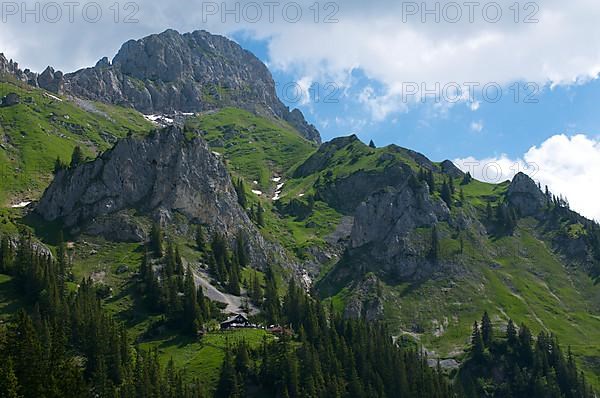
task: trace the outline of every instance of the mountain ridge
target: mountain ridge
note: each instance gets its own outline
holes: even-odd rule
[[[294,127],[302,136],[317,143],[321,142],[320,134],[315,127],[307,122],[300,110],[287,108],[277,96],[274,81],[268,69],[257,57],[234,42],[222,36],[214,35],[202,30],[182,34],[170,28],[164,32],[125,42],[111,62],[105,57],[99,60],[95,66],[64,74],[49,67],[39,75],[28,70],[21,71],[16,63],[0,55],[0,72],[9,73],[28,84],[59,94],[66,94],[85,99],[134,108],[145,114],[161,113],[166,114],[175,112],[186,113],[209,111],[231,106],[245,109],[258,115],[284,120]]]

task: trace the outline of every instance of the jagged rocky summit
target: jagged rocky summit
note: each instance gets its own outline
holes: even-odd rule
[[[49,67],[40,75],[27,70],[21,71],[16,64],[0,55],[0,72],[10,73],[20,80],[55,93],[66,94],[81,98],[134,108],[145,114],[162,114],[203,112],[228,107],[238,107],[259,115],[282,120],[288,123],[307,139],[318,143],[322,142],[319,133],[313,125],[307,123],[301,111],[291,110],[278,99],[274,81],[267,67],[254,55],[229,39],[203,31],[181,34],[174,30],[166,30],[165,32],[126,42],[113,59],[103,58],[93,67],[66,74]]]
[[[204,140],[198,136],[188,137],[179,128],[172,126],[142,139],[129,138],[119,141],[114,148],[106,152],[93,161],[82,164],[74,168],[59,171],[34,210],[48,221],[60,221],[69,232],[104,236],[108,239],[120,241],[141,241],[146,239],[149,232],[148,222],[144,223],[144,219],[181,229],[187,225],[204,224],[210,233],[216,232],[223,233],[231,242],[243,235],[253,264],[260,266],[267,263],[271,250],[240,205],[229,175],[218,155],[212,153]]]

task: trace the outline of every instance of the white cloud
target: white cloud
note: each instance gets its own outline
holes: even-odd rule
[[[210,3],[200,0],[175,0],[168,2],[145,0],[136,15],[138,24],[113,23],[113,13],[106,4],[102,21],[95,24],[82,21],[80,8],[75,23],[68,23],[66,15],[57,24],[28,22],[22,23],[19,15],[10,18],[0,28],[1,45],[12,43],[11,48],[4,47],[9,56],[39,71],[49,64],[67,71],[92,64],[103,55],[111,56],[125,40],[164,30],[169,27],[183,32],[202,28],[222,35],[243,32],[249,37],[269,41],[269,65],[289,72],[300,78],[310,76],[312,81],[336,81],[339,87],[345,87],[353,70],[359,69],[369,78],[381,83],[386,91],[375,100],[364,101],[364,106],[371,110],[375,119],[404,111],[397,103],[405,83],[414,82],[430,88],[437,84],[475,82],[482,84],[494,81],[505,86],[518,79],[545,84],[570,84],[596,76],[600,69],[600,3],[595,0],[544,0],[535,16],[539,23],[521,23],[533,9],[521,9],[518,23],[514,23],[513,0],[498,0],[503,12],[501,22],[495,23],[485,22],[482,6],[476,7],[474,24],[468,21],[469,11],[463,7],[460,23],[436,22],[428,15],[428,22],[422,24],[420,15],[409,16],[406,22],[402,21],[404,2],[381,0],[375,7],[361,0],[347,0],[335,3],[317,3],[321,12],[315,16],[313,0],[300,0],[296,2],[302,5],[302,19],[294,24],[283,19],[283,2],[276,7],[273,21],[269,21],[269,11],[263,7],[259,22],[240,19],[237,23],[234,16],[221,13],[202,17],[207,3],[215,4],[220,11],[245,5],[236,0]],[[334,10],[325,4],[337,4],[336,23],[323,23],[324,18]],[[414,2],[421,8],[445,4],[437,0]],[[25,0],[30,8],[35,0]]]
[[[478,110],[480,107],[480,102],[478,101],[473,101],[469,104],[470,109],[474,112]]]
[[[371,86],[366,86],[358,96],[358,100],[370,113],[372,118],[375,122],[382,121],[390,114],[402,111],[406,111],[407,107],[399,96],[390,94],[377,95],[375,91]]]
[[[522,171],[528,174],[535,180],[540,182],[542,186],[547,185],[554,194],[561,194],[568,198],[572,208],[589,218],[600,220],[600,205],[598,200],[600,193],[600,138],[595,138],[580,134],[572,136],[562,134],[550,137],[539,146],[532,146],[521,158],[511,159],[505,155],[483,159],[476,159],[472,157],[454,160],[455,164],[464,171],[470,171],[476,179],[495,183],[510,179],[518,172]]]
[[[483,121],[479,120],[481,121],[475,121],[471,122],[470,127],[470,129],[474,132],[478,133],[482,132],[483,128],[484,128]]]

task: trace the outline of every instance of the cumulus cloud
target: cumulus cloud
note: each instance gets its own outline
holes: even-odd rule
[[[483,159],[478,159],[471,157],[454,160],[455,164],[464,171],[470,171],[475,179],[496,183],[510,179],[521,170],[543,185],[547,185],[554,194],[567,197],[572,208],[587,217],[600,221],[600,207],[598,199],[600,194],[600,137],[592,137],[582,134],[571,136],[562,134],[552,136],[540,145],[531,147],[521,158],[512,159],[505,155]]]
[[[0,41],[8,55],[39,71],[49,64],[68,71],[92,64],[101,56],[113,54],[124,41],[169,28],[185,31],[200,29],[227,35],[242,32],[249,37],[268,41],[269,65],[292,73],[299,78],[309,76],[314,81],[336,81],[341,86],[349,83],[347,78],[351,71],[360,69],[367,78],[380,82],[387,92],[377,98],[363,101],[365,108],[373,110],[373,118],[385,117],[404,110],[397,104],[399,95],[406,91],[406,83],[419,83],[431,90],[438,84],[477,82],[482,85],[493,81],[505,86],[518,79],[545,84],[568,84],[595,77],[600,70],[600,30],[597,25],[600,14],[600,3],[594,0],[546,0],[542,3],[521,3],[518,15],[514,12],[514,0],[497,0],[502,14],[498,22],[490,22],[495,10],[484,12],[485,2],[475,8],[470,22],[470,10],[462,6],[460,19],[455,24],[451,21],[457,10],[443,10],[446,3],[434,0],[413,3],[382,0],[375,5],[359,0],[346,0],[342,2],[315,2],[311,0],[300,0],[292,3],[301,5],[301,18],[297,21],[293,18],[295,10],[287,6],[293,2],[279,2],[272,12],[264,6],[260,7],[261,18],[253,18],[255,11],[244,8],[247,4],[236,0],[209,2],[202,0],[175,0],[168,2],[144,0],[134,16],[138,23],[124,23],[124,19],[131,10],[121,10],[116,24],[111,4],[102,2],[103,19],[95,24],[87,22],[81,18],[82,5],[77,10],[73,24],[65,16],[58,23],[36,22],[30,17],[22,24],[20,14],[7,17],[0,26],[0,37],[13,44],[10,48]],[[438,15],[422,15],[423,10],[436,8]],[[26,0],[23,4],[33,8],[36,0]],[[410,4],[417,7],[416,13],[405,9]],[[212,12],[206,12],[209,5],[217,8]],[[122,8],[126,3],[116,3]]]
[[[470,127],[470,129],[474,132],[479,133],[483,130],[484,126],[482,121],[481,120],[479,121],[475,121],[471,122]]]

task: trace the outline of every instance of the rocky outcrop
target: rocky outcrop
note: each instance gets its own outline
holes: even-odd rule
[[[429,228],[441,221],[449,221],[449,210],[442,200],[430,196],[426,184],[418,184],[418,186],[409,186],[411,182],[407,181],[396,187],[389,187],[372,195],[356,209],[353,228],[350,239],[348,255],[366,264],[372,264],[374,269],[378,271],[384,271],[396,278],[415,278],[431,272],[433,265],[427,256],[430,244],[428,235],[426,238],[427,242],[413,232],[418,228]]]
[[[163,33],[149,36],[139,40],[131,40],[125,43],[111,62],[104,57],[93,67],[65,75],[65,91],[78,97],[132,107],[146,114],[182,112],[199,112],[230,106],[242,108],[259,115],[281,119],[289,123],[309,140],[320,143],[320,135],[314,126],[308,124],[299,110],[290,111],[277,97],[274,80],[266,66],[251,53],[243,49],[236,43],[224,37],[211,34],[205,31],[181,34],[173,30],[168,30]]]
[[[368,321],[373,321],[382,319],[384,315],[384,301],[380,291],[380,280],[373,274],[369,272],[362,281],[358,282],[346,304],[344,311],[344,317],[351,319],[364,319]]]
[[[56,71],[51,67],[47,67],[45,71],[41,74],[34,73],[28,69],[22,70],[19,67],[18,63],[8,59],[0,52],[0,74],[10,75],[17,80],[35,87],[39,87],[55,93],[62,93],[63,89],[64,81],[62,72]]]
[[[51,92],[58,93],[63,93],[64,89],[64,77],[62,71],[55,71],[52,67],[48,66],[37,78],[37,84],[39,87]]]
[[[13,106],[18,104],[22,101],[21,100],[18,94],[14,93],[10,93],[0,99],[0,106],[4,106],[8,107],[9,106]]]
[[[167,226],[181,223],[181,218],[192,224],[205,224],[210,232],[217,231],[224,234],[233,242],[240,232],[247,237],[247,246],[253,263],[259,266],[267,263],[269,251],[266,244],[242,208],[238,205],[237,196],[227,172],[220,159],[210,151],[206,143],[199,137],[187,138],[179,128],[171,127],[143,139],[128,138],[118,142],[115,147],[94,160],[72,169],[60,171],[44,194],[35,210],[47,221],[60,220],[66,228],[74,232],[102,235],[108,239],[136,241],[144,239],[149,229],[136,216],[144,216]]]
[[[352,215],[360,204],[366,200],[371,194],[385,187],[394,186],[407,180],[412,173],[409,165],[399,163],[391,166],[383,170],[359,171],[332,181],[328,181],[316,187],[319,197],[331,206],[344,214]]]
[[[517,209],[520,215],[525,217],[530,216],[534,216],[540,213],[546,205],[547,199],[545,195],[531,178],[520,171],[513,179],[507,191],[506,197],[509,204]]]
[[[464,176],[464,174],[452,161],[448,160],[444,160],[440,165],[442,173],[448,175],[453,178],[459,178]]]

